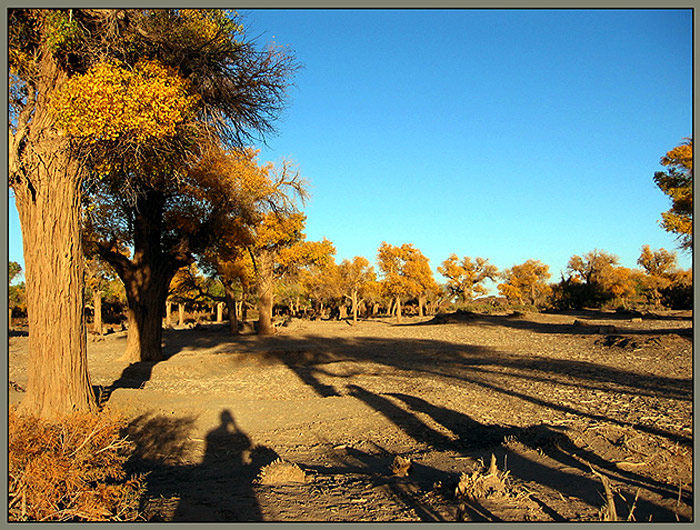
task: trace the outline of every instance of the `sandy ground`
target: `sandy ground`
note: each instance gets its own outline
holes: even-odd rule
[[[163,362],[128,365],[118,359],[124,350],[125,332],[89,341],[89,366],[93,385],[99,385],[104,406],[118,411],[130,419],[129,435],[138,445],[132,469],[149,472],[142,513],[151,521],[595,521],[610,513],[610,497],[618,520],[692,521],[692,313],[668,312],[642,318],[609,312],[574,312],[565,314],[468,315],[408,318],[400,326],[389,320],[343,321],[293,321],[273,337],[231,336],[224,325],[213,324],[190,330],[165,330]],[[9,337],[10,404],[20,401],[26,381],[27,336]],[[411,460],[407,474],[391,471],[396,456]],[[488,467],[493,454],[499,473],[489,475]],[[265,467],[279,458],[287,463]]]

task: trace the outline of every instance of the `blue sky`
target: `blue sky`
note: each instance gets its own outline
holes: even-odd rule
[[[308,239],[329,238],[337,248],[336,261],[362,254],[373,262],[382,240],[395,245],[411,242],[429,258],[434,269],[451,254],[486,257],[501,270],[532,258],[548,264],[554,282],[571,256],[599,248],[620,256],[621,265],[635,268],[642,244],[676,250],[675,238],[658,227],[660,216],[671,204],[651,180],[662,155],[692,134],[692,12],[688,10],[243,10],[245,28],[262,46],[270,41],[291,48],[302,66],[289,93],[289,105],[261,153],[261,160],[293,159],[310,182],[312,198],[306,206]],[[22,262],[15,210],[11,202],[9,259]],[[691,256],[678,252],[680,266],[691,267]]]

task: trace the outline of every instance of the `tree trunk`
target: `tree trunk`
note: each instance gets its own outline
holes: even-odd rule
[[[166,307],[165,324],[167,328],[171,327],[172,304],[172,302],[168,301],[166,301],[166,302]]]
[[[400,297],[396,296],[395,302],[396,312],[396,317],[397,323],[401,323],[402,319],[402,311]]]
[[[424,295],[420,295],[418,298],[418,303],[419,317],[423,317],[424,315],[424,310],[425,300]]]
[[[274,280],[271,261],[268,256],[261,255],[258,259],[258,315],[259,313],[257,334],[262,335],[269,335],[274,333],[272,322],[273,294]]]
[[[343,304],[345,303],[341,303],[339,306],[339,320],[344,320],[346,317],[347,319],[347,307]]]
[[[161,243],[163,231],[163,216],[165,197],[163,193],[153,189],[143,189],[131,211],[133,231],[133,258],[129,259],[120,253],[113,251],[109,245],[99,247],[101,256],[111,264],[124,283],[128,304],[128,333],[126,350],[121,359],[131,362],[150,361],[159,361],[163,359],[162,348],[162,324],[169,285],[176,271],[191,262],[191,257],[181,251],[175,254],[164,252]]]
[[[102,327],[102,292],[97,290],[93,291],[93,306],[94,310],[93,325],[93,331],[99,335],[102,335],[103,332]]]
[[[26,149],[14,161],[23,165],[22,169],[9,164],[23,236],[29,337],[28,377],[26,394],[20,406],[23,411],[45,418],[57,418],[75,411],[93,411],[97,407],[87,368],[86,326],[84,312],[84,285],[83,254],[80,233],[80,191],[81,169],[79,163],[70,156],[67,143],[46,122],[51,118],[39,111],[45,108],[45,94],[40,91],[33,123],[40,131],[30,131]],[[42,72],[51,77],[51,72]]]
[[[353,321],[355,322],[357,321],[358,309],[357,291],[353,290],[351,294],[352,298],[352,303]]]
[[[139,278],[128,276],[124,283],[126,287],[128,304],[128,330],[126,350],[121,359],[131,362],[150,361],[159,361],[163,359],[162,348],[162,325],[165,300],[171,276],[162,272],[158,273],[154,271],[149,274],[137,275]]]
[[[178,327],[183,327],[184,325],[184,318],[185,304],[183,303],[179,303],[178,306]]]
[[[225,285],[224,288],[226,304],[228,309],[229,315],[229,322],[230,330],[233,335],[238,335],[239,333],[238,312],[237,308],[238,304],[235,297],[236,295],[235,290]]]

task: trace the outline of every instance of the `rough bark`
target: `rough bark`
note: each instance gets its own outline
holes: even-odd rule
[[[103,332],[102,325],[102,292],[96,289],[93,294],[93,307],[94,311],[93,322],[93,331],[101,336]]]
[[[74,157],[68,141],[52,127],[52,118],[48,110],[48,97],[66,78],[65,73],[59,70],[50,53],[43,50],[36,84],[29,86],[28,105],[18,118],[16,131],[10,131],[8,169],[22,228],[28,316],[30,332],[27,390],[20,410],[46,418],[57,418],[75,411],[94,411],[96,403],[87,368],[86,327],[84,313],[84,285],[83,254],[80,233],[80,186],[83,175],[82,164]]]

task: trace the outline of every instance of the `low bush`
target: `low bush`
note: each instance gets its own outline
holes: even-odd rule
[[[122,436],[121,431],[125,426],[125,421],[105,412],[97,414],[75,414],[59,422],[51,422],[20,414],[12,406],[9,410],[8,435],[8,472],[9,478],[8,499],[9,521],[132,521],[137,519],[140,499],[145,491],[145,479],[143,475],[128,477],[123,467],[133,450],[132,442]]]

